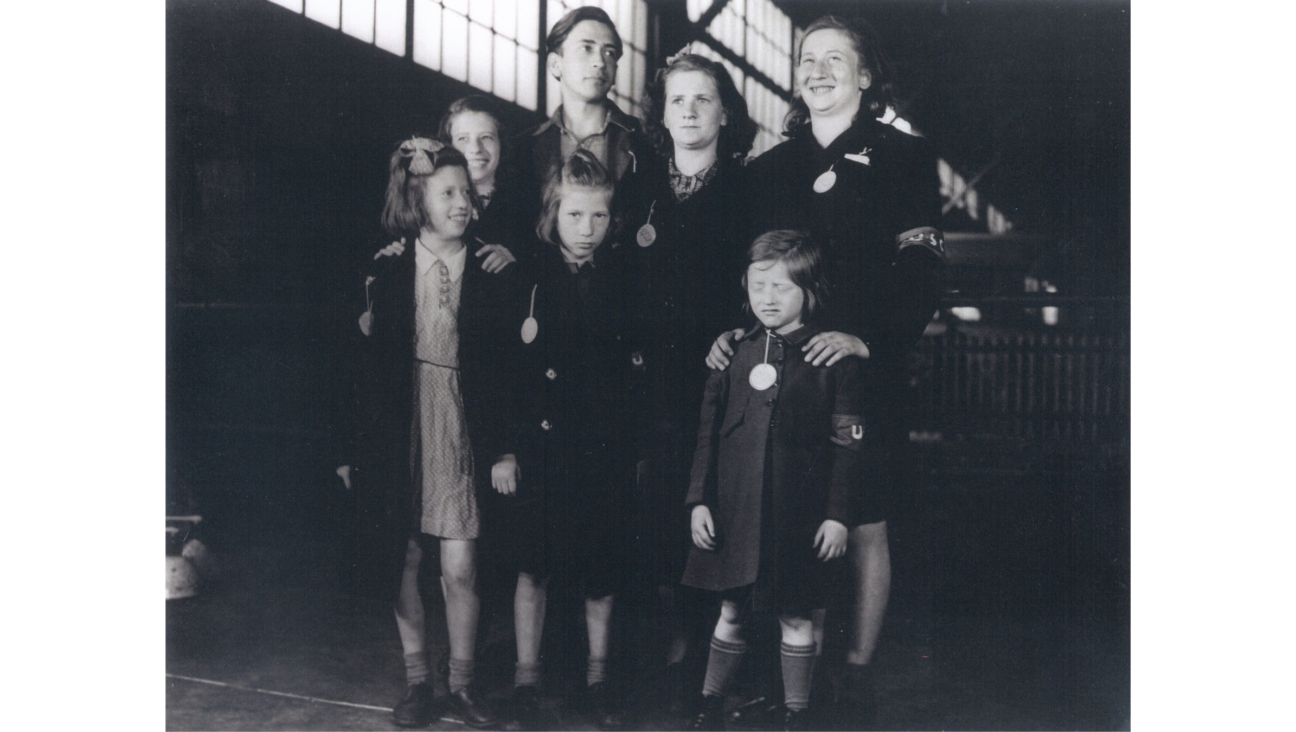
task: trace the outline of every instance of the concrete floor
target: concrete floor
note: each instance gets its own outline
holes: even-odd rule
[[[923,509],[892,528],[894,595],[875,664],[880,701],[878,729],[982,730],[1129,729],[1129,698],[1127,475],[1059,461],[1013,470],[999,470],[937,455],[941,467],[926,470],[914,503]],[[193,598],[167,602],[167,729],[175,730],[394,730],[389,711],[405,688],[400,645],[389,605],[348,589],[340,569],[345,552],[330,535],[328,490],[316,476],[292,470],[291,461],[268,459],[233,492],[196,491],[212,519],[204,536],[219,563],[219,573]],[[507,694],[512,670],[511,624],[505,603],[487,635],[478,673],[491,698]],[[630,688],[628,693],[642,708],[635,729],[672,729],[681,726],[655,688]],[[586,719],[563,705],[555,688],[546,700],[555,729],[593,729]],[[212,484],[236,480],[219,449],[203,471]],[[283,456],[282,447],[260,439],[239,453]],[[447,716],[433,723],[432,729],[463,729],[463,724]],[[630,658],[647,666],[655,652],[634,648]],[[431,602],[429,623],[443,619]]]

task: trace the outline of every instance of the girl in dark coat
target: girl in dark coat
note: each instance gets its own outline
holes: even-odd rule
[[[752,243],[744,281],[751,309],[761,323],[739,340],[729,369],[712,372],[706,387],[687,503],[691,508],[692,548],[682,581],[687,585],[722,593],[721,615],[715,629],[703,689],[704,702],[694,729],[721,729],[722,697],[746,649],[742,623],[755,610],[779,615],[786,729],[805,727],[816,647],[812,631],[811,610],[823,604],[825,563],[844,555],[852,510],[849,501],[860,477],[860,454],[864,429],[861,413],[860,359],[843,357],[831,365],[817,366],[798,358],[801,347],[819,331],[814,321],[826,293],[820,255],[802,233],[773,230]]]
[[[475,589],[476,545],[480,522],[476,491],[477,477],[499,458],[504,428],[496,395],[501,354],[499,321],[506,290],[502,276],[488,274],[473,265],[462,238],[476,202],[463,154],[434,140],[412,137],[392,155],[383,224],[388,233],[414,243],[406,247],[390,246],[379,253],[374,273],[366,281],[368,307],[359,324],[371,344],[365,359],[368,391],[360,429],[371,449],[367,458],[378,478],[388,481],[404,516],[397,537],[407,545],[396,616],[406,659],[408,691],[392,715],[401,726],[421,726],[431,720],[433,703],[426,652],[423,606],[418,589],[419,568],[426,550],[439,553],[449,635],[449,704],[473,727],[496,723],[496,717],[471,692],[479,602]],[[407,470],[393,469],[403,456]]]
[[[624,445],[626,380],[632,365],[623,320],[625,294],[619,250],[602,245],[613,235],[613,179],[592,153],[578,149],[545,188],[543,212],[535,231],[548,246],[535,259],[533,272],[521,292],[510,328],[515,349],[509,360],[516,374],[509,380],[508,453],[491,475],[496,491],[514,498],[506,535],[513,544],[519,573],[515,602],[515,627],[518,655],[513,706],[524,725],[534,714],[540,681],[539,656],[550,580],[557,577],[557,588],[582,591],[588,639],[587,696],[601,728],[619,727],[621,717],[606,684],[611,610],[624,573],[624,510],[630,466]]]

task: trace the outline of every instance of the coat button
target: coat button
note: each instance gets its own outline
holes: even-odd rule
[[[552,427],[551,423],[547,420],[542,420],[540,427],[545,431],[550,431]]]
[[[551,368],[548,368],[545,373],[546,378],[552,381],[556,379],[557,375],[555,370]]]

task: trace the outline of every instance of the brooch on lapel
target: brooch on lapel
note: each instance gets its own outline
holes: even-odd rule
[[[849,160],[868,166],[869,166],[871,161],[867,154],[871,152],[871,148],[865,147],[859,153],[847,154],[844,157]]]

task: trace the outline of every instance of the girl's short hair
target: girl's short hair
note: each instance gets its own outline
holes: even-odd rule
[[[615,190],[615,184],[610,173],[592,152],[579,147],[544,184],[542,210],[536,226],[536,235],[544,242],[554,247],[561,246],[556,233],[557,215],[565,187],[570,186],[604,190],[611,196]],[[619,222],[615,214],[606,236],[611,237],[616,233]]]
[[[466,159],[458,150],[437,140],[421,137],[414,137],[401,143],[393,153],[389,161],[389,180],[381,222],[386,233],[392,237],[406,236],[417,232],[431,220],[425,205],[425,188],[432,175],[446,167],[458,167],[464,169],[469,182],[470,199],[474,209],[481,209],[468,172]]]
[[[786,265],[790,278],[803,292],[805,301],[803,322],[808,323],[820,311],[826,309],[828,298],[828,284],[825,276],[821,251],[805,232],[793,230],[773,230],[758,236],[749,247],[747,261],[742,278],[743,289],[747,287],[747,266],[763,262],[782,262]],[[743,302],[744,309],[749,310],[750,302]]]
[[[696,54],[685,52],[668,59],[666,65],[657,71],[644,96],[646,134],[660,155],[668,158],[673,152],[673,140],[663,123],[665,107],[665,91],[667,80],[671,74],[684,71],[698,71],[708,74],[715,83],[728,122],[720,130],[718,142],[718,156],[722,159],[745,157],[750,152],[758,129],[756,123],[750,117],[745,100],[727,71],[720,63]]]
[[[448,145],[452,145],[451,128],[455,117],[466,112],[478,112],[488,115],[494,121],[497,135],[500,139],[502,151],[505,140],[505,131],[499,108],[491,98],[480,94],[474,94],[458,99],[451,103],[441,118],[438,130],[438,139]],[[504,155],[501,150],[501,161]]]
[[[815,31],[829,29],[841,31],[849,38],[860,60],[861,67],[869,72],[871,79],[870,87],[862,92],[861,111],[866,110],[876,118],[884,117],[888,106],[894,106],[893,77],[890,62],[884,51],[880,37],[870,24],[862,18],[843,19],[826,14],[809,24],[802,35],[794,57],[798,64],[805,40]],[[799,88],[794,91],[792,103],[784,119],[784,132],[789,133],[809,122],[809,110],[802,96],[802,92]]]

